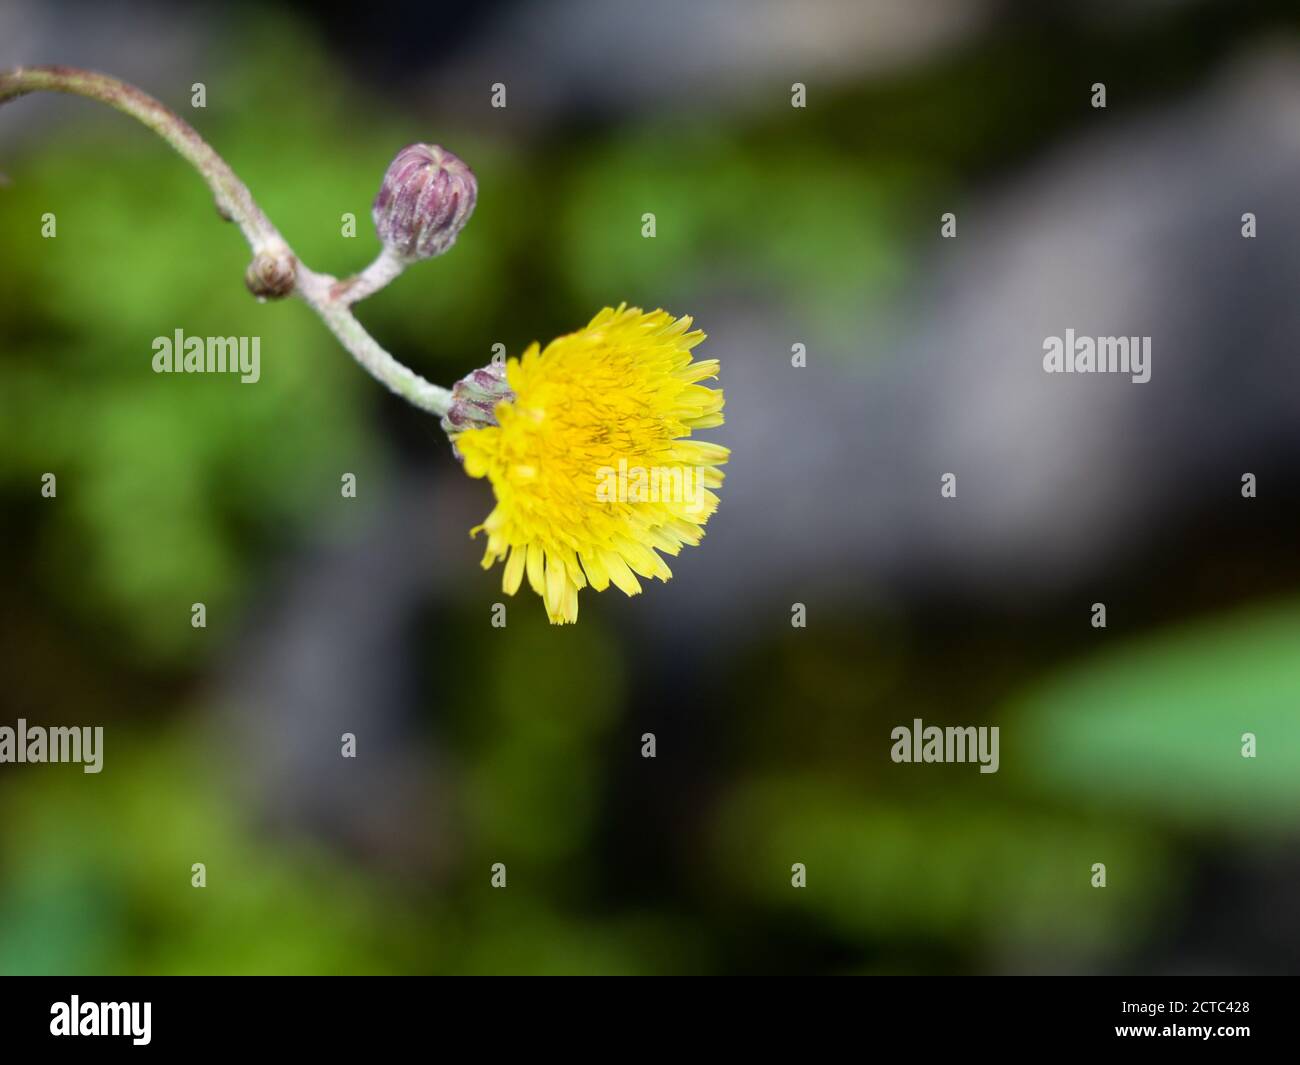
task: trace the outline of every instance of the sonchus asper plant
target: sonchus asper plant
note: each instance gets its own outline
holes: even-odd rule
[[[706,337],[688,318],[619,304],[599,311],[585,327],[542,346],[534,343],[520,357],[474,370],[449,389],[434,385],[391,356],[360,324],[350,308],[399,276],[409,265],[449,251],[473,213],[477,197],[476,175],[455,154],[437,145],[413,144],[399,151],[385,174],[371,212],[383,248],[368,268],[344,280],[310,270],[301,262],[226,162],[185,121],[148,95],[112,77],[73,68],[38,65],[0,73],[0,103],[38,90],[70,93],[107,103],[151,128],[197,169],[212,189],[220,215],[238,224],[253,252],[244,280],[261,301],[296,296],[309,304],[359,364],[392,392],[438,417],[468,475],[489,481],[496,504],[472,534],[485,534],[484,567],[503,561],[502,587],[512,596],[525,581],[540,596],[552,624],[576,622],[580,589],[616,587],[631,597],[642,590],[639,578],[668,580],[672,573],[663,557],[698,544],[717,504],[728,448],[695,438],[695,433],[723,424],[723,390],[703,384],[719,375],[717,359],[695,359],[693,351]]]

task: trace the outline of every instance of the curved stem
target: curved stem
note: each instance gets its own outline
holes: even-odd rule
[[[253,200],[248,190],[225,162],[198,134],[190,125],[155,99],[126,83],[108,76],[75,68],[58,66],[36,66],[16,69],[0,74],[0,103],[36,91],[62,92],[100,101],[136,119],[164,139],[202,175],[212,190],[222,214],[238,223],[255,252],[284,242],[275,228]]]
[[[349,278],[336,282],[331,290],[333,298],[348,305],[358,302],[377,292],[401,274],[411,262],[386,245],[375,260],[360,273]]]
[[[310,271],[300,265],[298,271],[298,291],[360,365],[393,392],[417,407],[441,416],[449,411],[453,394],[448,390],[433,384],[398,361],[373,339],[351,312],[347,302],[337,299],[332,292],[337,284],[334,278]]]
[[[250,271],[250,287],[260,296],[282,296],[296,291],[317,313],[359,364],[390,390],[420,408],[442,416],[450,408],[451,392],[432,384],[398,361],[371,337],[348,308],[397,274],[372,276],[358,286],[341,285],[332,277],[312,272],[302,264],[228,164],[186,122],[155,99],[128,84],[110,76],[65,66],[21,67],[0,73],[0,103],[37,91],[63,92],[103,102],[134,118],[160,136],[204,177],[223,216],[237,223],[254,252],[256,271]],[[278,272],[292,283],[284,288],[255,288],[255,277],[274,278]]]

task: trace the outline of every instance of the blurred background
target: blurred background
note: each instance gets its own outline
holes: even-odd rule
[[[227,158],[307,264],[343,276],[377,252],[368,210],[388,160],[413,140],[447,144],[478,172],[480,206],[456,247],[363,304],[359,317],[397,356],[444,385],[507,351],[572,330],[619,301],[695,315],[722,367],[733,461],[708,537],[639,598],[584,593],[579,625],[553,629],[531,593],[509,600],[506,629],[489,624],[501,584],[466,533],[491,507],[488,485],[464,477],[437,425],[365,377],[302,303],[257,304],[242,286],[248,251],[195,174],[142,126],[87,100],[33,95],[0,108],[0,724],[104,725],[104,768],[0,765],[0,973],[1294,972],[1300,969],[1300,363],[1300,33],[1294,3],[766,0],[489,2],[446,10],[375,0],[360,17],[293,3],[191,5],[12,0],[0,8],[0,67],[59,61],[123,76],[179,111]],[[1152,336],[1152,381],[1044,375],[1042,340],[1065,332]],[[928,724],[1000,726],[1001,771],[890,762],[890,729],[919,717]],[[261,382],[151,373],[153,337],[260,335]],[[489,887],[492,863],[507,864],[508,889]],[[939,238],[942,213],[956,213],[957,239]],[[356,734],[358,758],[340,758],[341,733]],[[958,475],[957,499],[939,498],[945,472]],[[1241,757],[1242,733],[1258,735],[1258,758]],[[206,863],[208,887],[190,887],[192,863]]]

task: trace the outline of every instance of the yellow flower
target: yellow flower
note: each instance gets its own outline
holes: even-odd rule
[[[583,330],[556,339],[541,351],[536,343],[506,365],[506,378],[514,399],[495,405],[496,424],[469,429],[452,437],[471,476],[489,478],[497,506],[471,534],[488,533],[483,568],[504,559],[503,590],[513,596],[526,573],[531,588],[543,599],[551,623],[576,622],[579,590],[589,584],[599,592],[612,583],[630,597],[642,590],[637,576],[667,580],[672,574],[659,552],[676,555],[683,544],[698,545],[705,523],[716,508],[728,448],[690,438],[692,431],[722,425],[723,392],[697,383],[718,376],[718,360],[692,361],[691,350],[705,338],[687,316],[676,320],[662,309],[649,313],[622,305],[600,311]]]

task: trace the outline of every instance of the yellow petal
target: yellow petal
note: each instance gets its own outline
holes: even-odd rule
[[[511,550],[511,554],[504,570],[503,579],[503,591],[509,595],[514,595],[519,588],[524,573],[527,550],[523,545],[515,545]]]
[[[621,556],[613,551],[607,550],[601,552],[600,559],[605,567],[611,582],[628,596],[633,596],[641,592],[641,586]]]
[[[543,550],[537,543],[528,544],[526,566],[530,586],[537,595],[544,595],[544,581]]]

